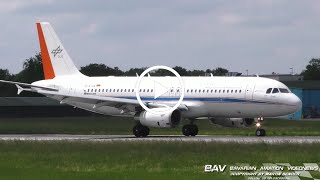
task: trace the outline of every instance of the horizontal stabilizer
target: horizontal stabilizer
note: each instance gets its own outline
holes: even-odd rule
[[[58,91],[58,89],[46,87],[35,85],[24,83],[17,82],[11,81],[0,80],[0,83],[15,84],[18,89],[18,94],[19,94],[23,91],[36,91],[33,89],[30,88],[37,88],[42,90],[51,91]],[[28,87],[26,88],[23,87]]]

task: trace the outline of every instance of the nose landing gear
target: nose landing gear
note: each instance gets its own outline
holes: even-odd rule
[[[256,124],[256,133],[255,131],[256,136],[265,136],[266,135],[266,131],[261,127],[262,125],[263,118],[261,117],[259,118],[258,119],[258,120]]]

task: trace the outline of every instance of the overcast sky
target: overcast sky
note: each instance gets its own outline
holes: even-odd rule
[[[1,24],[0,43],[0,68],[7,68],[13,73],[19,72],[22,68],[23,61],[39,52],[39,47],[36,29],[36,20],[47,21],[51,23],[75,63],[78,67],[93,63],[103,63],[112,67],[117,66],[121,69],[126,70],[132,67],[147,67],[155,65],[182,66],[188,69],[212,69],[218,67],[224,67],[231,71],[236,71],[244,73],[247,68],[250,73],[267,74],[272,72],[281,73],[289,73],[292,66],[297,74],[305,68],[310,58],[320,57],[320,1],[268,0],[237,1],[215,0],[121,0],[100,0],[0,0],[0,20]]]

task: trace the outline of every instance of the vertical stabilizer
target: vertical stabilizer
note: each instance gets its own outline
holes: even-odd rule
[[[74,64],[72,60],[63,46],[61,42],[53,29],[50,24],[51,23],[45,22],[37,22],[37,26],[38,34],[40,45],[42,60],[45,79],[52,79],[59,76],[84,76],[78,70]]]

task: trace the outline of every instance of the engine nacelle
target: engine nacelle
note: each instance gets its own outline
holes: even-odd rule
[[[182,117],[181,118],[181,113],[180,111],[176,109],[170,113],[164,114],[154,114],[147,111],[143,111],[135,117],[135,120],[139,120],[142,125],[150,127],[167,128],[172,128],[177,126],[180,122]],[[155,110],[159,108],[157,108],[152,109]]]
[[[253,118],[211,118],[210,121],[211,123],[216,124],[227,127],[234,127],[239,128],[244,127],[248,127],[254,124],[255,119]]]

